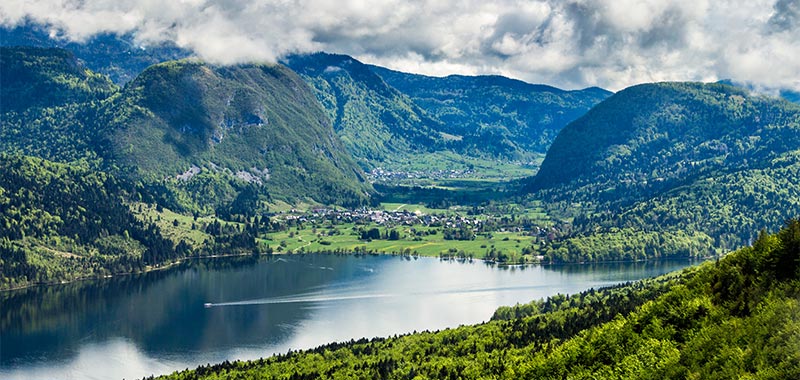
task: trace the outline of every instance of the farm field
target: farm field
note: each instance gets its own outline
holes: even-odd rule
[[[509,262],[534,261],[533,255],[523,255],[523,250],[528,253],[535,243],[535,238],[522,232],[496,232],[475,234],[472,240],[446,240],[441,228],[420,226],[378,227],[374,225],[357,225],[349,223],[316,228],[309,227],[295,228],[285,231],[267,234],[259,239],[262,243],[274,248],[277,253],[323,252],[330,251],[342,252],[363,252],[428,256],[447,256],[480,258],[503,256],[507,257]],[[385,239],[362,239],[361,231],[367,230],[377,228],[382,235],[387,235],[393,230],[398,233],[399,238],[395,240]]]

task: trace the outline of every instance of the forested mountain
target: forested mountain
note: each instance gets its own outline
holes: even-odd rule
[[[568,91],[545,85],[536,85],[500,76],[471,76],[453,75],[445,77],[433,77],[399,72],[376,66],[369,67],[386,82],[408,96],[431,116],[442,122],[442,131],[459,139],[458,149],[476,155],[497,156],[510,159],[525,159],[532,153],[544,154],[562,128],[585,113],[596,104],[612,94],[608,91],[598,88]]]
[[[761,228],[776,229],[783,221],[800,213],[800,185],[796,180],[800,174],[800,107],[780,99],[751,95],[742,89],[720,84],[680,83],[661,83],[633,86],[614,95],[565,128],[549,150],[539,172],[528,187],[556,207],[570,208],[564,204],[576,204],[583,210],[574,213],[574,229],[569,239],[549,246],[546,257],[554,261],[576,261],[612,259],[625,252],[624,259],[674,255],[705,255],[715,248],[730,249],[745,245],[752,237],[752,230]],[[674,245],[663,240],[677,235],[688,244]],[[609,242],[628,234],[624,244],[611,248]]]
[[[554,143],[532,184],[534,189],[549,188],[556,185],[570,183],[591,186],[597,190],[605,190],[609,184],[621,184],[633,196],[671,188],[692,178],[717,170],[728,172],[770,166],[770,161],[800,146],[800,107],[775,99],[750,95],[742,89],[720,84],[680,83],[660,83],[634,86],[616,94],[564,129]],[[615,190],[620,195],[625,195],[623,191]]]
[[[530,162],[537,154],[543,154],[561,128],[610,94],[605,90],[594,88],[578,91],[566,91],[547,86],[530,84],[498,76],[473,77],[459,76],[436,78],[398,72],[376,66],[366,65],[348,56],[322,53],[286,57],[286,64],[301,75],[316,91],[317,97],[326,110],[343,142],[365,168],[390,165],[392,161],[407,160],[422,152],[450,151],[470,157],[495,158]]]
[[[150,67],[125,87],[121,94],[103,108],[101,118],[109,126],[107,155],[114,163],[151,182],[170,177],[176,188],[185,190],[192,199],[188,203],[202,207],[228,204],[244,193],[287,199],[294,202],[313,199],[318,202],[357,205],[365,202],[371,189],[360,170],[346,153],[310,89],[298,76],[283,66],[258,64],[217,67],[189,60],[167,62]]]
[[[95,145],[98,134],[94,124],[96,106],[112,95],[119,89],[107,77],[92,72],[82,65],[72,53],[61,49],[20,47],[16,48],[0,47],[0,134],[0,152],[17,152],[59,161],[69,161],[81,158],[96,158]]]
[[[104,160],[102,166],[116,175],[123,175],[134,181],[143,180],[149,193],[177,210],[213,213],[236,203],[256,205],[261,201],[285,200],[291,203],[307,201],[356,205],[366,202],[371,189],[360,170],[343,148],[324,113],[306,84],[287,68],[277,65],[251,65],[215,67],[192,61],[173,61],[151,67],[121,90],[104,76],[88,70],[68,51],[52,48],[2,47],[2,125],[0,146],[3,152],[17,152],[63,162],[83,158]]]
[[[82,103],[104,99],[116,91],[117,87],[104,76],[90,72],[69,50],[26,47],[12,48],[0,47],[0,95],[3,99],[2,112],[21,112],[29,108],[44,108],[60,106],[72,103]]]
[[[84,42],[73,42],[62,36],[52,35],[48,27],[32,23],[28,23],[11,28],[7,27],[0,27],[0,44],[7,47],[18,46],[28,46],[62,48],[70,51],[89,68],[94,71],[108,76],[113,82],[121,85],[133,79],[147,67],[157,63],[189,57],[191,53],[170,43],[150,44],[145,45],[136,43],[133,35],[101,34],[90,38]]]
[[[305,79],[315,91],[317,98],[325,109],[343,143],[364,168],[368,168],[382,163],[397,156],[406,157],[413,153],[432,151],[443,146],[446,138],[436,131],[442,128],[441,122],[430,117],[407,97],[387,84],[366,65],[348,56],[323,53],[290,56],[285,59],[285,64]]]
[[[762,233],[754,245],[731,254],[719,261],[684,270],[679,276],[666,276],[620,287],[589,291],[573,296],[558,295],[547,300],[498,310],[493,321],[479,325],[396,337],[335,343],[309,350],[248,362],[227,362],[163,376],[167,379],[341,379],[359,378],[390,379],[434,378],[441,379],[553,379],[576,378],[631,379],[707,379],[762,378],[787,379],[800,377],[800,362],[797,349],[800,344],[800,253],[800,223],[794,220],[775,236]]]

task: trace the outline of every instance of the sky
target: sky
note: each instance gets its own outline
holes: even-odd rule
[[[634,84],[659,81],[711,81],[729,79],[765,89],[782,88],[800,90],[800,0],[424,0],[3,0],[0,4],[0,24],[10,27],[29,21],[47,25],[53,35],[82,42],[99,33],[131,33],[141,45],[169,41],[192,51],[202,59],[221,65],[255,61],[274,61],[285,54],[322,51],[352,55],[359,60],[403,71],[440,76],[451,74],[496,74],[570,89],[597,86],[616,91]]]

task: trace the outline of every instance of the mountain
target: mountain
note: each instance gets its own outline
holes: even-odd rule
[[[612,94],[608,91],[598,88],[568,91],[549,86],[531,84],[500,76],[470,76],[452,75],[445,77],[433,77],[400,72],[376,66],[370,66],[385,82],[408,96],[427,113],[442,122],[441,132],[447,133],[460,141],[459,148],[468,153],[516,159],[529,158],[531,153],[544,154],[562,128],[585,113],[593,106]]]
[[[104,107],[102,118],[110,126],[107,138],[108,158],[137,176],[153,181],[169,178],[181,188],[187,189],[196,203],[218,205],[234,201],[241,190],[235,187],[255,187],[257,191],[293,203],[311,200],[318,202],[357,205],[366,201],[371,188],[334,133],[329,120],[307,85],[295,74],[284,66],[260,64],[218,67],[184,59],[151,66],[126,86],[119,96]]]
[[[527,188],[552,205],[569,203],[575,207],[571,215],[573,230],[566,238],[549,245],[544,253],[548,261],[585,261],[672,256],[702,256],[743,246],[753,239],[752,231],[764,228],[775,230],[787,219],[800,214],[800,185],[796,180],[800,172],[800,106],[780,99],[750,94],[743,89],[720,84],[682,83],[659,83],[634,86],[615,94],[563,129],[548,152],[539,172]]]
[[[0,119],[0,152],[16,152],[59,161],[68,161],[84,158],[96,158],[94,147],[98,131],[94,126],[96,106],[120,90],[106,77],[88,70],[72,53],[61,49],[19,47],[15,48],[0,47]]]
[[[12,48],[0,47],[0,95],[3,99],[1,112],[21,112],[29,108],[43,108],[61,106],[70,103],[81,103],[104,99],[116,91],[117,87],[104,76],[94,73],[86,68],[71,52],[60,49],[37,48],[29,47]]]
[[[330,123],[308,86],[292,71],[280,65],[251,65],[216,67],[193,61],[174,61],[151,66],[121,90],[104,76],[90,71],[68,51],[52,48],[2,47],[3,118],[0,131],[2,151],[32,155],[63,162],[79,159],[102,160],[101,166],[113,174],[134,182],[142,181],[148,193],[172,209],[207,213],[228,212],[235,205],[249,204],[247,214],[265,202],[286,201],[293,204],[310,201],[354,205],[367,202],[371,188],[334,133]]]
[[[163,379],[348,378],[402,379],[411,378],[462,379],[675,379],[698,378],[707,379],[762,378],[788,379],[800,377],[797,348],[800,343],[800,238],[800,222],[794,220],[776,235],[761,234],[752,247],[745,248],[720,260],[654,279],[572,295],[560,295],[523,305],[500,308],[490,322],[433,332],[428,331],[399,336],[337,343],[252,361],[236,361],[204,366],[167,375]]]
[[[436,131],[441,128],[440,122],[430,117],[405,95],[388,85],[366,65],[348,56],[323,53],[315,54],[290,56],[285,59],[285,64],[300,75],[314,90],[317,98],[324,108],[342,142],[364,168],[370,168],[399,157],[407,157],[414,153],[425,152],[438,149],[447,138]]]
[[[561,184],[585,184],[597,190],[608,190],[605,185],[624,186],[628,192],[646,194],[675,187],[689,180],[720,170],[727,172],[769,167],[772,160],[796,149],[800,143],[799,123],[800,107],[780,100],[750,95],[742,89],[720,84],[680,83],[659,83],[634,86],[624,90],[611,97],[565,128],[556,139],[532,184],[533,189],[549,188]]]
[[[560,129],[611,93],[595,88],[578,91],[565,91],[547,86],[533,85],[503,77],[475,77],[455,76],[436,78],[398,72],[376,66],[366,65],[349,56],[321,53],[286,57],[285,64],[302,76],[315,90],[318,99],[333,120],[335,129],[345,144],[364,168],[393,167],[399,162],[413,161],[422,153],[446,152],[465,158],[497,159],[530,162],[537,155],[543,154]]]
[[[189,57],[191,53],[171,43],[162,43],[145,45],[136,43],[134,36],[129,34],[121,35],[107,33],[94,36],[83,42],[73,42],[57,34],[44,25],[32,23],[26,23],[13,27],[0,27],[0,44],[7,47],[24,46],[59,48],[71,51],[87,67],[96,72],[108,76],[113,82],[121,85],[127,83],[148,67],[157,63]]]

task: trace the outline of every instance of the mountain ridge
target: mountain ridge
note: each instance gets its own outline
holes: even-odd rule
[[[349,150],[364,168],[370,168],[392,159],[399,155],[404,157],[415,152],[425,152],[433,149],[442,143],[442,138],[431,126],[440,123],[430,118],[417,106],[401,93],[389,86],[366,65],[346,55],[323,53],[289,56],[284,59],[286,65],[303,77],[316,92],[317,98],[326,110],[337,132]]]
[[[565,90],[542,84],[532,84],[519,80],[496,75],[469,76],[455,75],[436,77],[405,73],[376,66],[369,67],[385,80],[385,81],[407,95],[429,113],[444,122],[443,132],[458,136],[461,140],[454,145],[462,151],[511,159],[530,159],[531,153],[544,154],[560,129],[612,93],[596,87],[579,90]]]
[[[133,79],[141,72],[150,65],[171,60],[186,58],[192,56],[190,52],[168,42],[145,45],[136,43],[135,35],[127,34],[122,35],[107,33],[103,33],[90,37],[84,42],[73,42],[52,30],[48,26],[30,22],[25,23],[12,27],[0,26],[0,45],[5,46],[34,46],[66,49],[82,60],[87,67],[98,73],[106,75],[116,84],[123,85]]]

